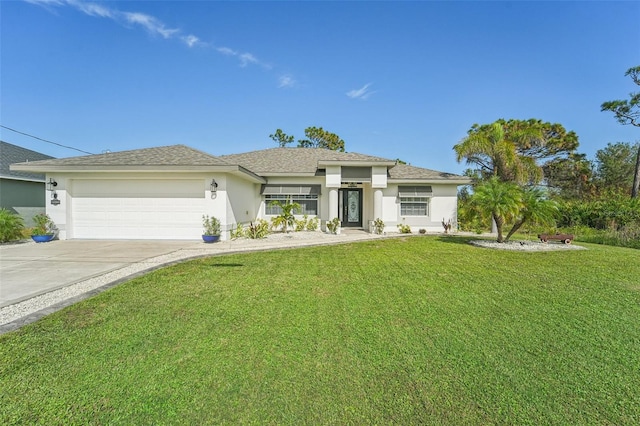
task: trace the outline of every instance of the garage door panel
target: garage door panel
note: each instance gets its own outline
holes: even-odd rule
[[[204,190],[201,190],[202,182],[198,180],[185,180],[169,187],[170,191],[185,191],[177,196],[167,196],[166,191],[162,195],[153,197],[149,193],[142,197],[137,196],[147,188],[154,192],[157,187],[165,184],[153,181],[153,191],[148,181],[130,181],[127,185],[115,184],[110,181],[77,181],[73,182],[72,210],[73,238],[130,239],[195,239],[201,237],[201,219],[204,209]],[[113,194],[114,188],[123,191],[119,194]],[[104,190],[108,193],[99,193]],[[89,192],[92,187],[94,192]]]

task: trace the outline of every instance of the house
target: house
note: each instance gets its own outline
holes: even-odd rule
[[[238,224],[247,224],[260,218],[268,220],[279,213],[278,207],[269,204],[273,199],[300,203],[302,214],[320,218],[323,231],[327,221],[339,216],[343,227],[371,230],[371,222],[378,218],[384,221],[387,231],[396,232],[398,224],[403,223],[415,230],[442,231],[442,219],[456,223],[457,186],[470,182],[466,177],[400,164],[393,160],[355,153],[348,153],[316,148],[276,148],[216,157],[183,145],[169,146],[14,164],[11,170],[46,174],[47,181],[55,182],[46,211],[59,227],[61,239],[81,238],[114,239],[200,239],[203,214],[216,216],[221,221],[224,240]]]
[[[0,140],[0,208],[4,208],[20,215],[25,221],[26,226],[30,226],[34,215],[45,212],[45,174],[26,171],[15,171],[10,169],[11,163],[45,160],[53,157],[6,142]]]

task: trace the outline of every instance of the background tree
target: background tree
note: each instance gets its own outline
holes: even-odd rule
[[[288,135],[278,128],[274,134],[269,135],[270,138],[280,146],[278,147],[284,147],[288,144],[293,142],[294,140],[294,136],[292,135]]]
[[[298,141],[298,147],[308,147],[323,148],[343,152],[345,151],[345,142],[336,134],[326,131],[321,127],[309,127],[305,129],[306,139],[302,139]]]
[[[491,124],[480,125],[474,124],[460,143],[454,146],[458,163],[465,159],[467,164],[475,165],[477,170],[482,176],[483,180],[496,175],[500,180],[523,184],[540,182],[543,177],[542,163],[567,156],[578,147],[578,136],[573,132],[567,132],[561,124],[544,122],[535,119],[525,120],[504,120],[500,119]]]
[[[613,112],[616,118],[621,124],[626,125],[630,124],[640,128],[640,92],[630,93],[630,100],[617,100],[605,102],[601,105],[601,111],[609,111]],[[640,189],[640,146],[636,155],[635,171],[633,178],[631,197],[636,199],[639,195]],[[629,76],[636,85],[640,86],[640,65],[627,70],[624,76]]]
[[[586,158],[586,154],[576,153],[571,153],[565,158],[556,158],[547,162],[543,166],[544,180],[551,194],[559,198],[566,199],[581,199],[594,196],[596,188],[593,179],[594,172],[592,162]]]
[[[597,151],[595,155],[595,179],[598,190],[602,193],[617,193],[621,192],[629,195],[631,192],[636,160],[636,154],[640,148],[640,143],[633,144],[622,142],[610,143],[604,148]]]

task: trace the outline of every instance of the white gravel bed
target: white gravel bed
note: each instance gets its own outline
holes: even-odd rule
[[[512,241],[501,243],[496,242],[498,241],[482,240],[471,240],[470,244],[481,247],[501,250],[524,251],[532,252],[543,251],[574,250],[584,250],[587,248],[572,244],[565,244],[558,242],[551,242],[543,243],[539,241]]]

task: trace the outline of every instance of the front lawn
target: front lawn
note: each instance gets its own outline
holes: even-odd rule
[[[191,261],[148,274],[0,338],[0,424],[388,424],[640,424],[640,255],[638,250],[591,245],[585,250],[536,253],[499,251],[470,246],[463,237],[423,237],[417,236],[344,245],[226,256]]]

